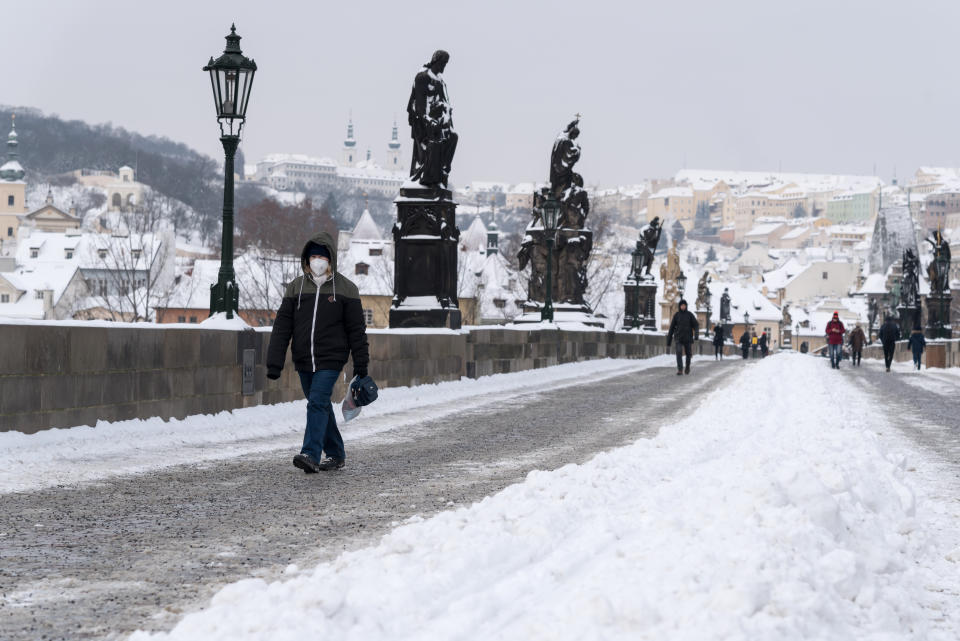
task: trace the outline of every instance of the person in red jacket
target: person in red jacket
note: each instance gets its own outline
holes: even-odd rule
[[[831,320],[826,327],[826,334],[828,341],[828,348],[832,368],[839,369],[839,365],[842,353],[842,346],[845,332],[845,328],[843,324],[839,319],[838,312],[835,311]]]

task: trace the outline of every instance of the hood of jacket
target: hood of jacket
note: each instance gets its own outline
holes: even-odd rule
[[[310,274],[309,258],[307,255],[308,246],[312,243],[326,247],[330,255],[330,261],[331,275],[335,274],[337,270],[337,241],[329,232],[321,231],[315,234],[305,242],[304,246],[301,253],[301,266],[304,274]]]

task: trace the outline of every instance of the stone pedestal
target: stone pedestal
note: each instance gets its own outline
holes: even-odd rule
[[[950,319],[950,309],[952,298],[949,292],[941,295],[931,295],[926,298],[927,316],[927,324],[925,330],[925,334],[927,338],[952,338],[952,329]]]
[[[920,327],[921,317],[920,309],[911,307],[898,306],[897,309],[902,337],[908,337],[914,327]]]
[[[623,329],[630,329],[635,326],[634,319],[635,314],[637,318],[636,326],[648,330],[655,330],[655,304],[657,285],[653,280],[642,280],[638,282],[633,280],[628,280],[624,284],[625,308]]]
[[[700,327],[700,336],[709,336],[711,332],[711,328],[709,324],[709,312],[704,309],[697,309],[695,314]]]
[[[457,248],[459,233],[455,220],[456,203],[453,202],[451,192],[445,189],[416,186],[404,186],[395,202],[398,214],[392,231],[395,245],[394,299],[389,314],[389,327],[444,327],[456,329],[461,328],[461,314],[459,308],[457,286]]]
[[[587,287],[586,262],[592,247],[592,231],[585,229],[560,228],[556,233],[556,241],[552,252],[551,275],[551,299],[554,307],[554,322],[580,322],[590,325],[603,326],[602,320],[595,317],[590,307],[585,300],[585,292]],[[545,285],[548,255],[545,233],[543,227],[528,227],[526,233],[525,252],[530,265],[530,280],[528,290],[528,299],[523,306],[523,313],[515,322],[540,322],[539,315],[545,300],[546,291]]]

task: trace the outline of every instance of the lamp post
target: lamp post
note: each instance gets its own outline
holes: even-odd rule
[[[641,327],[640,318],[640,283],[642,275],[643,261],[643,253],[640,247],[640,241],[637,245],[631,255],[632,278],[634,282],[634,310],[631,328],[638,329]]]
[[[748,311],[744,311],[744,324],[745,328],[744,330],[745,332],[749,332],[750,320],[750,316]]]
[[[552,192],[546,199],[542,206],[544,231],[548,250],[545,289],[545,301],[541,313],[541,322],[553,322],[552,281],[552,268],[554,237],[556,229],[559,204]]]
[[[800,324],[798,320],[795,329],[795,335],[792,339],[794,343],[794,347],[795,351],[799,351],[800,347],[799,344],[799,340]]]
[[[239,43],[241,38],[232,24],[230,34],[226,36],[227,44],[223,54],[215,60],[211,58],[203,70],[209,72],[222,143],[225,152],[221,263],[216,284],[211,286],[210,315],[224,311],[229,320],[237,313],[239,296],[233,264],[234,160],[244,122],[254,75],[257,67],[254,61],[243,56]]]

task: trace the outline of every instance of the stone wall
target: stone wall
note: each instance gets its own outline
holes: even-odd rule
[[[928,340],[922,363],[927,367],[935,368],[954,367],[960,367],[960,339],[944,340]],[[893,359],[898,362],[912,362],[912,353],[907,341],[898,341]],[[863,358],[869,358],[883,360],[883,353],[882,346],[878,343],[864,347]]]
[[[111,421],[155,417],[167,419],[303,399],[299,379],[289,360],[279,381],[267,380],[264,363],[270,331],[235,331],[164,325],[38,323],[34,324],[0,324],[0,431],[17,430],[29,433],[48,428],[93,425],[99,420]],[[646,358],[667,352],[663,335],[617,332],[474,327],[467,330],[371,330],[369,336],[371,360],[370,373],[381,387],[408,386],[526,370],[598,358]],[[247,394],[243,394],[243,351],[251,350],[253,364]],[[353,367],[348,363],[334,392],[335,400],[341,399]],[[712,354],[712,345],[700,340],[694,353]],[[736,353],[731,344],[726,353]]]

